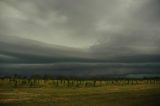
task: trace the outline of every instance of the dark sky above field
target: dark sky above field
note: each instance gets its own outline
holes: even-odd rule
[[[134,73],[150,73],[159,74],[160,64],[160,0],[0,0],[0,66],[1,74],[13,72],[17,70],[27,70],[20,73],[26,74],[28,71],[40,73],[50,72],[61,73],[69,73],[94,75],[99,74],[105,75],[104,73],[108,75]]]

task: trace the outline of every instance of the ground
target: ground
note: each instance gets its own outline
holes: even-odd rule
[[[0,106],[160,106],[160,85],[140,84],[142,85],[127,85],[123,86],[117,85],[104,86],[100,87],[84,87],[80,88],[74,87],[69,88],[65,87],[43,88],[8,88],[0,87]]]

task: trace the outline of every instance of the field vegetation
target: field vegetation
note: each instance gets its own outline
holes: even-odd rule
[[[160,106],[160,80],[158,79],[68,79],[60,78],[62,79],[40,78],[33,78],[17,77],[13,76],[15,77],[4,77],[0,79],[0,106]]]

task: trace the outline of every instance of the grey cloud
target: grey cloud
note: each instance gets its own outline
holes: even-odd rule
[[[2,6],[1,13],[5,14],[5,12],[12,12],[11,16],[7,14],[7,15],[6,19],[3,19],[4,23],[2,28],[8,30],[2,32],[29,38],[46,42],[64,45],[82,47],[87,47],[96,43],[98,39],[104,39],[107,37],[112,37],[117,38],[116,34],[111,36],[110,33],[116,32],[118,36],[123,37],[123,33],[130,32],[132,33],[142,31],[145,32],[139,36],[143,36],[139,39],[143,39],[145,35],[146,36],[150,35],[154,33],[159,33],[158,26],[159,28],[159,19],[157,15],[159,14],[159,8],[158,6],[159,2],[155,0],[152,1],[148,0],[145,1],[131,0],[126,1],[122,0],[117,1],[117,0],[108,1],[104,0],[97,1],[97,0],[88,1],[84,0],[78,1],[80,0],[67,0],[69,1],[61,0],[49,0],[45,1],[41,0],[16,0],[12,1],[6,0],[2,0]],[[127,36],[135,36],[130,34]],[[15,24],[18,27],[14,27]],[[144,34],[148,33],[148,35]]]
[[[17,37],[3,36],[1,36],[0,43],[0,51],[2,62],[6,62],[11,59],[8,58],[10,57],[14,57],[15,61],[13,59],[13,62],[30,62],[37,63],[55,62],[59,62],[69,61],[67,62],[74,61],[94,61],[92,62],[101,60],[96,58],[95,58],[92,56],[90,54],[88,50],[82,49],[70,48],[68,47],[55,45],[49,44],[44,43],[33,40],[25,39]]]
[[[137,65],[129,69],[128,66],[124,66],[118,70],[119,67],[110,65],[113,67],[113,71],[107,71],[112,69],[105,63],[115,63],[113,64],[122,63],[151,63],[155,64],[160,62],[160,38],[159,33],[160,22],[159,18],[160,4],[159,0],[91,0],[27,0],[0,0],[0,62],[2,73],[7,73],[12,68],[3,67],[4,64],[16,64],[18,68],[17,69],[25,68],[31,72],[38,70],[40,66],[34,64],[40,64],[45,66],[42,68],[50,71],[53,69],[60,73],[65,70],[69,71],[68,73],[74,72],[72,70],[78,70],[75,72],[83,73],[83,75],[88,73],[93,74],[103,74],[101,73],[112,74],[118,72],[126,73],[130,72],[135,73],[133,72],[142,73],[135,70],[145,70],[141,72],[152,72],[149,70],[156,70],[152,73],[159,71],[159,65],[151,68],[142,65],[143,68],[137,67]],[[55,64],[55,66],[45,65],[50,63]],[[26,64],[26,67],[19,65],[21,64]],[[32,69],[28,64],[33,64]],[[93,73],[91,73],[87,70],[92,70]],[[67,63],[66,65],[62,65],[62,63]],[[99,65],[92,65],[95,63]],[[79,63],[80,65],[74,64]]]
[[[160,7],[159,9],[160,4],[159,0],[147,0],[147,2],[143,5],[141,6],[139,10],[137,10],[134,14],[135,16],[141,18],[141,21],[144,21],[151,24],[151,25],[155,24],[156,25],[160,23],[160,13],[159,15]]]
[[[10,36],[1,36],[0,43],[0,52],[1,56],[0,57],[1,61],[0,62],[3,63],[44,63],[71,62],[79,62],[84,63],[88,62],[92,63],[101,62],[99,63],[111,62],[115,62],[113,63],[119,62],[123,63],[128,62],[133,62],[131,63],[140,62],[156,62],[156,63],[160,61],[160,56],[158,53],[154,54],[152,52],[150,53],[138,53],[134,52],[137,50],[131,50],[134,49],[129,46],[125,46],[127,47],[125,48],[119,44],[121,40],[116,42],[118,43],[116,44],[112,44],[108,46],[100,45],[98,48],[98,45],[90,49],[81,49],[71,48],[63,46],[48,44],[33,40]],[[128,43],[123,41],[123,43]]]
[[[98,2],[95,0],[91,1],[93,2],[88,1],[80,0],[82,1],[74,0],[65,1],[63,0],[48,0],[44,2],[43,0],[27,0],[21,1],[17,0],[11,1],[3,0],[2,5],[2,9],[1,13],[4,13],[1,15],[7,18],[5,19],[4,20],[6,25],[9,32],[7,31],[3,32],[18,36],[27,37],[33,39],[40,40],[51,43],[56,43],[64,45],[63,42],[70,46],[76,46],[72,43],[76,43],[76,45],[81,47],[83,45],[84,47],[89,46],[94,44],[97,38],[99,38],[100,34],[99,33],[95,34],[96,33],[95,28],[95,24],[100,20],[104,18],[110,17],[112,18],[115,16],[111,14],[119,9],[114,8],[115,6],[118,7],[121,2],[116,0],[111,1],[101,0],[102,1]],[[60,19],[64,17],[66,17],[66,21],[63,23],[57,23],[59,18]],[[12,14],[7,14],[4,12],[12,12]],[[46,38],[50,36],[51,39]],[[60,43],[56,42],[57,39]],[[44,35],[47,36],[47,37],[44,37]],[[16,25],[16,27],[13,26]]]
[[[94,53],[105,54],[109,55],[109,56],[113,55],[114,56],[122,56],[127,55],[125,56],[140,55],[158,55],[160,53],[159,44],[160,39],[159,34],[152,35],[152,33],[145,33],[142,31],[137,32],[131,31],[133,32],[127,32],[122,34],[122,35],[115,33],[110,33],[111,37],[110,36],[106,36],[102,39],[98,41],[100,42],[98,44],[91,47],[91,51],[92,49]]]
[[[155,74],[159,75],[160,74],[159,70],[160,66],[159,64],[154,64],[150,63],[146,64],[123,64],[119,63],[115,64],[99,63],[98,64],[96,63],[57,63],[55,64],[18,64],[20,65],[14,64],[10,64],[0,65],[1,73],[2,74],[3,72],[3,75],[13,75],[17,73],[18,74],[24,75],[41,74],[49,74],[54,75],[75,76],[87,77],[87,76],[91,77],[96,76],[106,76],[110,77],[119,76],[124,76],[122,77],[132,74]]]
[[[113,17],[113,19],[111,19],[109,23],[108,23],[104,21],[103,24],[99,24],[102,26],[98,29],[101,31],[102,36],[97,43],[97,44],[92,46],[91,49],[97,53],[103,55],[107,54],[111,56],[120,55],[120,56],[147,55],[159,55],[160,51],[159,47],[160,37],[160,33],[159,28],[160,26],[159,13],[158,11],[160,10],[159,5],[159,1],[155,0],[151,1],[151,0],[140,1],[136,0],[134,1],[130,0],[133,2],[131,4],[122,16],[118,17]],[[111,26],[113,27],[108,30],[106,29]],[[114,26],[115,23],[117,23],[117,26]]]

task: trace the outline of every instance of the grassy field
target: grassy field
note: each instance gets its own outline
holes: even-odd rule
[[[36,86],[31,87],[25,86],[25,87],[14,85],[12,86],[7,83],[8,80],[1,80],[0,83],[0,106],[160,106],[160,83],[153,83],[151,84],[146,81],[135,83],[136,82],[137,81],[133,81],[134,83],[128,84],[126,84],[125,80],[124,82],[112,83],[112,81],[108,82],[103,85],[104,82],[97,82],[97,84],[95,87],[91,86],[86,87],[84,86],[65,86],[63,87],[59,85],[58,87],[45,85],[47,86]],[[48,82],[44,82],[48,84],[50,81],[47,83]],[[91,82],[93,81],[88,81]]]

